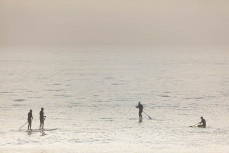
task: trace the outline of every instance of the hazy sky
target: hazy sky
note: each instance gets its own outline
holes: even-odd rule
[[[35,45],[38,46],[95,46],[142,46],[165,45],[229,45],[229,0],[0,0],[0,45],[17,46]]]

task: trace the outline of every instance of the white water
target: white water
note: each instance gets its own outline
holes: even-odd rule
[[[194,49],[172,49],[132,50],[18,50],[1,49],[0,54],[0,139],[0,152],[33,152],[38,153],[65,152],[99,152],[128,152],[152,152],[156,153],[165,152],[187,152],[224,153],[229,151],[229,71],[229,51],[224,49]],[[45,128],[58,130],[47,131],[45,136],[38,132],[30,134],[24,131],[18,132],[18,128],[26,122],[27,114],[32,108],[34,117],[32,128],[37,129],[39,125],[39,112],[41,107],[45,108],[44,112],[47,117],[45,121]],[[150,120],[147,116],[143,116],[143,122],[138,123],[138,111],[135,106],[139,100],[143,103],[145,112],[154,119]],[[207,129],[191,128],[189,126],[199,122],[201,115],[207,120]]]

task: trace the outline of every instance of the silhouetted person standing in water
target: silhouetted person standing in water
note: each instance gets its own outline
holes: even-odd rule
[[[201,122],[198,124],[201,124],[197,126],[199,127],[206,128],[206,121],[202,116],[201,118]]]
[[[44,129],[44,121],[46,117],[45,115],[44,117],[44,108],[41,108],[40,115],[40,125],[39,129],[42,130]]]
[[[142,121],[142,114],[143,110],[143,106],[139,101],[138,106],[135,107],[138,108],[139,108],[139,121]]]
[[[33,119],[32,110],[30,110],[30,112],[28,114],[28,130],[31,130],[32,120]]]

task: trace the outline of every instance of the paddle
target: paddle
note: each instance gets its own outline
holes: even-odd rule
[[[198,125],[199,123],[196,124],[191,126],[188,127],[194,127]]]
[[[21,128],[25,126],[28,122],[27,122],[19,128],[19,132],[21,129]]]
[[[142,112],[150,118],[148,119],[152,119],[149,115],[144,112]]]

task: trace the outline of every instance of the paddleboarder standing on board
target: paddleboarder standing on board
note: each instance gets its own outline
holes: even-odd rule
[[[31,130],[32,120],[33,119],[32,110],[30,110],[30,112],[28,114],[28,130]]]
[[[139,102],[137,106],[135,107],[138,108],[139,108],[139,121],[142,121],[142,115],[143,109],[143,105]]]
[[[44,108],[41,108],[40,115],[40,128],[38,129],[43,130],[44,128],[44,121],[46,117],[45,115],[44,117]]]
[[[206,128],[206,121],[202,116],[201,119],[201,123],[200,121],[198,127]]]

